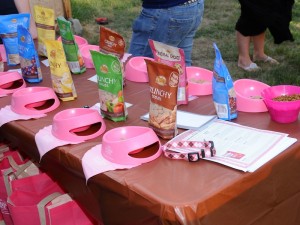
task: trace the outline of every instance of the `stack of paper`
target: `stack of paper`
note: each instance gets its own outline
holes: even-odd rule
[[[202,127],[198,130],[189,130],[177,136],[171,140],[172,142],[185,140],[186,141],[213,141],[216,149],[216,156],[207,158],[204,159],[219,163],[239,170],[252,172],[259,168],[277,155],[285,150],[290,146],[297,141],[297,139],[288,137],[288,134],[266,130],[263,130],[245,126],[234,123],[221,120],[216,120]],[[199,149],[188,148],[190,149],[172,148],[171,150],[178,152],[187,152],[199,151]]]

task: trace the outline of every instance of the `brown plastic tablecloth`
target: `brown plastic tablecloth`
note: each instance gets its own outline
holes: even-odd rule
[[[154,225],[159,224],[216,225],[300,225],[300,145],[298,141],[285,151],[253,173],[245,173],[213,162],[201,161],[194,163],[178,160],[172,160],[162,156],[155,160],[132,169],[106,172],[92,177],[86,185],[81,163],[81,159],[85,152],[101,142],[101,136],[81,144],[59,147],[47,153],[40,162],[42,168],[61,184],[81,205],[91,216],[107,225]],[[39,154],[33,137],[41,128],[52,124],[52,118],[58,112],[67,108],[91,106],[98,102],[98,93],[96,83],[86,80],[96,74],[92,68],[83,74],[73,76],[78,94],[77,100],[66,102],[61,102],[60,106],[46,117],[35,120],[10,122],[0,127],[0,136],[34,159],[39,160]],[[147,83],[136,83],[127,81],[124,89],[125,101],[134,105],[128,108],[129,115],[127,122],[114,122],[106,120],[107,130],[120,126],[134,125],[147,126],[147,122],[141,120],[140,116],[148,112],[149,104],[149,92]],[[271,121],[268,113],[244,113],[240,112],[237,119],[233,121],[240,124],[259,128],[288,133],[292,137],[300,139],[300,126],[299,121],[289,124],[281,124]],[[212,96],[202,96],[185,106],[180,106],[179,109],[202,114],[215,114],[212,101]],[[42,83],[29,86],[50,86],[50,75],[49,68],[42,66],[44,79]],[[11,96],[0,98],[0,107],[10,104]]]

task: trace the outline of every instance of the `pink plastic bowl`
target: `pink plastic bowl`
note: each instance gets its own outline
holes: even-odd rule
[[[297,121],[300,109],[300,100],[290,101],[274,101],[273,98],[281,96],[296,94],[300,94],[300,86],[288,85],[276,85],[278,86],[274,86],[264,89],[261,94],[270,114],[271,119],[279,123],[289,123]]]
[[[255,80],[249,79],[239,79],[234,82],[234,88],[236,93],[237,101],[237,109],[238,111],[247,112],[264,112],[268,111],[268,110],[265,104],[261,95],[262,90],[266,88],[271,87],[270,86],[264,83]]]
[[[149,82],[146,63],[144,59],[154,60],[154,59],[146,57],[138,56],[139,57],[134,57],[130,58],[126,64],[125,69],[125,78],[130,81],[139,82]]]
[[[83,46],[88,45],[88,41],[84,38],[80,36],[76,35],[74,35],[75,42],[76,42],[79,48]],[[61,37],[60,35],[57,39],[57,40],[61,41]]]
[[[189,95],[194,95],[198,96],[205,95],[211,95],[212,93],[212,84],[213,72],[203,68],[190,66],[192,67],[186,67],[188,86]]]
[[[7,62],[6,53],[6,52],[5,48],[3,44],[0,44],[0,51],[2,59],[3,62]]]
[[[16,91],[25,87],[26,87],[26,83],[20,73],[15,71],[8,71],[6,72],[0,72],[0,93],[5,94],[10,94]]]
[[[90,52],[90,50],[99,51],[99,46],[95,45],[87,45],[80,47],[80,51],[86,66],[86,68],[94,68],[94,66]]]
[[[52,88],[44,87],[28,87],[15,91],[12,95],[11,104],[11,108],[15,113],[27,115],[32,115],[43,114],[51,111],[57,108],[60,104],[60,102]]]
[[[57,138],[62,140],[74,142],[78,142],[88,140],[99,136],[106,130],[106,126],[104,121],[100,114],[97,110],[86,108],[74,108],[70,109],[64,110],[56,114],[53,119],[52,130],[52,134]]]
[[[135,126],[127,126],[115,128],[107,132],[103,136],[102,145],[102,149],[101,151],[104,158],[114,163],[125,165],[139,165],[153,160],[160,156],[161,152],[159,139],[152,129],[147,127]]]

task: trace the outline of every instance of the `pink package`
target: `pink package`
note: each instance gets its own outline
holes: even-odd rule
[[[179,83],[177,97],[177,105],[186,104],[188,104],[188,92],[186,67],[185,63],[185,59],[184,50],[180,48],[175,47],[159,42],[149,39],[149,44],[153,54],[154,60],[177,68],[180,76],[179,77]]]

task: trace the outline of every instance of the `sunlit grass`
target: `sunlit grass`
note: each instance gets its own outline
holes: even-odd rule
[[[214,54],[212,43],[216,42],[222,54],[222,56],[230,72],[233,79],[246,78],[257,79],[270,85],[281,84],[296,84],[300,85],[300,0],[295,0],[295,4],[293,10],[293,20],[290,25],[295,41],[291,42],[287,41],[279,45],[274,44],[272,36],[267,31],[265,50],[267,54],[280,61],[280,65],[276,66],[266,65],[261,65],[263,71],[252,73],[248,73],[237,68],[237,51],[235,35],[235,24],[240,12],[239,3],[235,0],[228,0],[224,1],[216,0],[205,0],[205,11],[202,24],[194,39],[193,60],[193,65],[203,67],[213,70]],[[131,30],[132,22],[138,14],[141,8],[141,0],[72,0],[72,6],[73,18],[79,19],[84,28],[84,32],[83,36],[88,39],[90,44],[98,44],[99,36],[99,26],[95,22],[95,17],[108,17],[109,21],[107,27],[121,34],[125,39],[128,46],[132,32]]]

